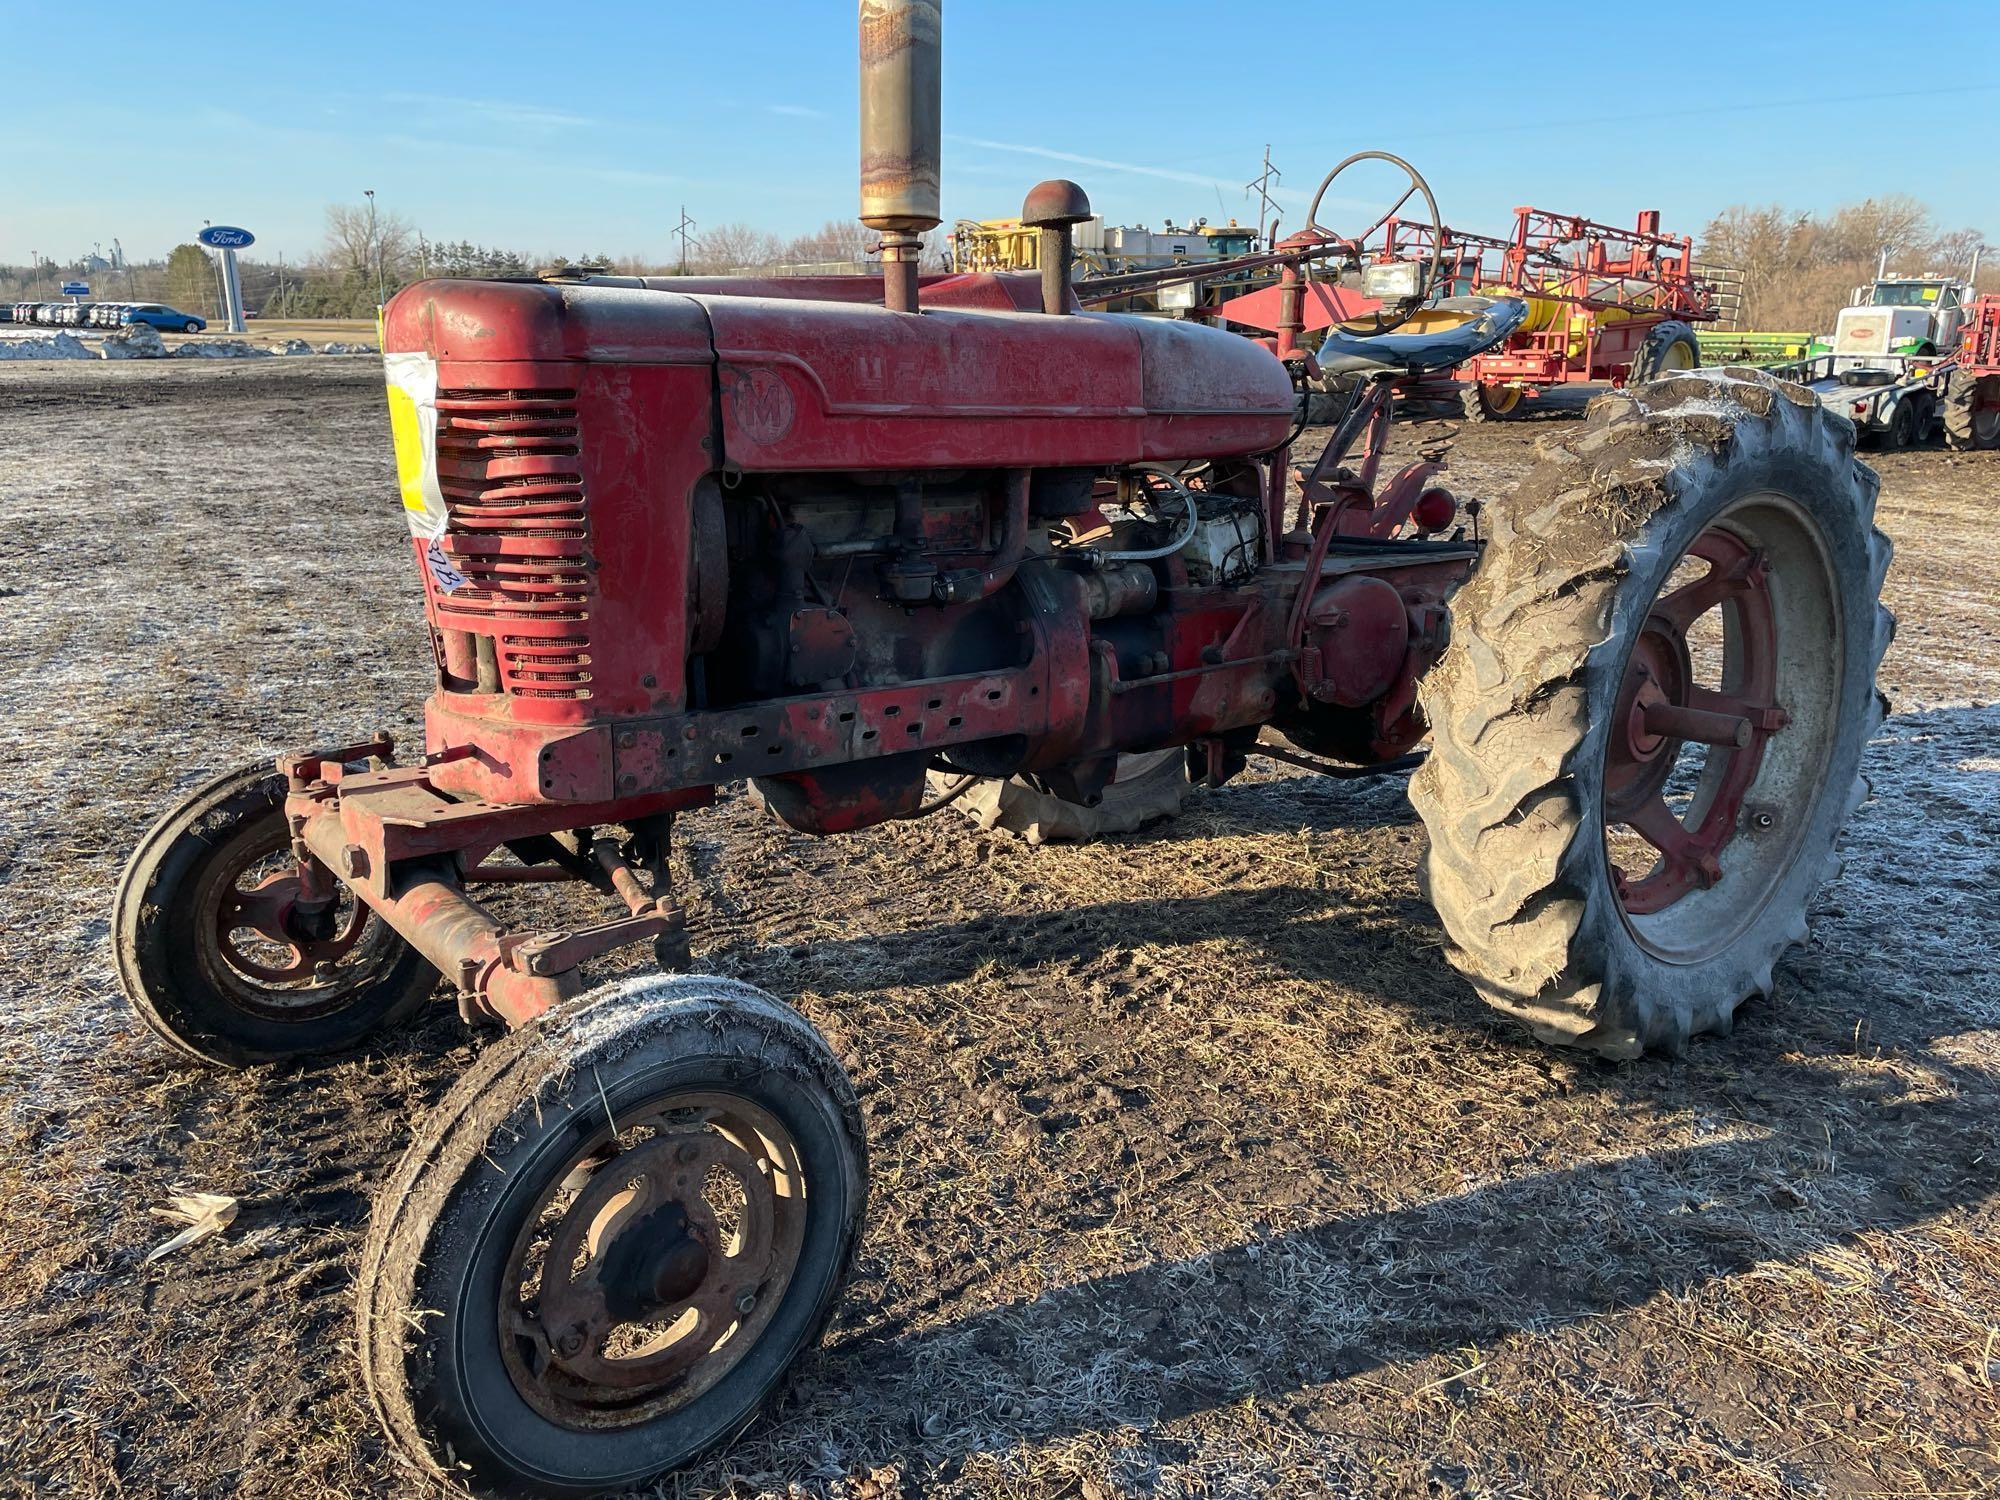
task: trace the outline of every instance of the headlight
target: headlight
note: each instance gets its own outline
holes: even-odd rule
[[[1361,282],[1363,295],[1385,303],[1417,300],[1423,293],[1423,267],[1416,261],[1395,261],[1371,264],[1363,268]]]

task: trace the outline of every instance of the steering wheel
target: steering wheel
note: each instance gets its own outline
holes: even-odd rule
[[[1373,328],[1361,336],[1370,337],[1388,333],[1409,319],[1436,285],[1442,269],[1445,233],[1435,198],[1426,181],[1408,161],[1389,153],[1370,150],[1355,153],[1336,165],[1321,182],[1306,216],[1308,229],[1333,239],[1345,239],[1358,250],[1367,238],[1394,216],[1411,197],[1420,193],[1428,209],[1432,238],[1431,255],[1423,277],[1421,294],[1400,304],[1402,312],[1386,320],[1381,307],[1371,314]],[[1350,238],[1337,235],[1318,223],[1318,211],[1332,183],[1348,169],[1363,160],[1377,160],[1390,163],[1406,172],[1410,185],[1396,202],[1358,235]]]

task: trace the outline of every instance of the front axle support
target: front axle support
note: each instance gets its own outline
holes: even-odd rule
[[[427,783],[424,767],[387,767],[393,747],[386,734],[357,747],[287,756],[279,764],[289,787],[286,806],[301,889],[314,889],[334,875],[458,988],[461,1013],[469,1020],[497,1020],[517,1029],[583,989],[580,965],[618,947],[651,941],[665,962],[686,953],[685,915],[669,896],[652,892],[608,840],[592,840],[579,869],[566,865],[493,866],[485,862],[496,848],[549,834],[550,808],[493,806],[445,797]],[[468,880],[520,883],[516,876],[538,883],[559,879],[589,880],[618,896],[628,910],[624,917],[571,930],[509,931],[464,891]],[[564,807],[556,817],[565,825],[600,826],[661,812],[653,798],[588,808]]]

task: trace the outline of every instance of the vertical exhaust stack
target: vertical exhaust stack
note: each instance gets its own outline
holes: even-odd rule
[[[941,0],[860,0],[860,222],[883,235],[881,247],[885,305],[894,311],[917,312],[917,276],[922,234],[940,223],[941,135]]]
[[[1091,218],[1091,208],[1083,188],[1068,179],[1051,179],[1039,184],[1028,193],[1021,214],[1021,224],[1038,229],[1038,258],[1044,314],[1067,315],[1071,294],[1071,279],[1074,255],[1073,227]]]

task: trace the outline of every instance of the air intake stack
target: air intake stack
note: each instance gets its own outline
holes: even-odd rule
[[[917,312],[917,276],[922,234],[940,223],[941,133],[941,0],[860,0],[860,222],[882,234],[881,252],[885,305],[894,311]]]

